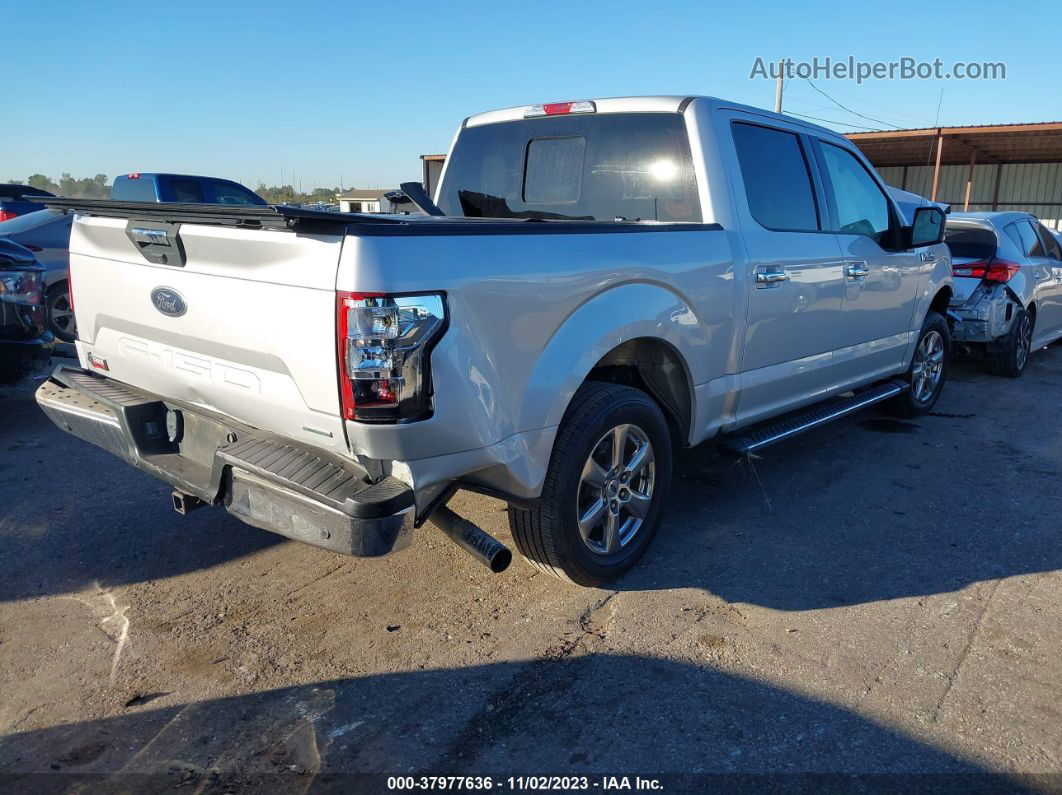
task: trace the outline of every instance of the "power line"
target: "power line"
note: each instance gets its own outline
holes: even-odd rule
[[[844,127],[854,127],[862,130],[871,131],[879,131],[881,128],[873,128],[855,124],[854,123],[838,121],[799,113],[791,111],[786,111],[786,115],[796,116],[801,118],[834,124]]]
[[[899,116],[905,117],[928,124],[930,119],[898,110],[893,108],[876,103],[865,98],[842,90],[838,88],[834,87],[834,91],[852,99],[854,99],[877,108],[882,109]]]
[[[896,129],[905,129],[901,126],[857,112],[852,110],[839,102],[832,97],[813,83],[809,78],[805,80],[812,88],[832,102],[841,109],[849,113],[864,119],[872,121],[892,127]]]

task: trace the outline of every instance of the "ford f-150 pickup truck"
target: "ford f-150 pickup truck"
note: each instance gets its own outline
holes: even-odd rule
[[[738,456],[882,400],[909,417],[932,408],[948,372],[951,271],[941,209],[929,205],[903,210],[859,150],[837,133],[791,118],[713,98],[664,96],[553,103],[492,111],[467,118],[457,132],[434,201],[421,194],[426,216],[368,216],[287,208],[51,200],[78,213],[70,243],[80,368],[61,367],[38,390],[37,401],[59,426],[171,484],[176,509],[218,505],[252,525],[348,555],[381,555],[408,544],[414,528],[429,520],[497,571],[512,557],[505,547],[446,506],[455,489],[472,489],[506,500],[514,543],[532,564],[576,583],[594,586],[623,574],[644,554],[667,504],[673,447],[713,439]]]

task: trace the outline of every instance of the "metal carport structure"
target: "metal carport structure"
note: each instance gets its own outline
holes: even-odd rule
[[[961,126],[851,133],[846,135],[865,153],[889,184],[953,205],[955,209],[984,210],[1018,210],[1030,212],[1057,229],[1062,218],[1062,122]]]

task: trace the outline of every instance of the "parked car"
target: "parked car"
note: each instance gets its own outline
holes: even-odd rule
[[[146,202],[201,203],[235,205],[266,205],[267,201],[248,188],[234,181],[213,177],[173,174],[147,173],[138,172],[116,177],[112,185],[111,200]]]
[[[40,205],[26,200],[27,196],[48,197],[54,197],[54,194],[44,190],[20,184],[0,184],[0,222],[7,221],[25,213],[30,213],[40,210]]]
[[[957,318],[952,331],[956,342],[984,348],[989,371],[1015,378],[1024,372],[1031,352],[1062,337],[1062,249],[1057,238],[1033,216],[1023,212],[973,212],[952,214],[946,222],[946,241],[951,251],[955,286],[950,309]]]
[[[40,209],[40,205],[33,205],[39,209],[0,224],[0,237],[5,237],[31,250],[45,270],[45,301],[50,328],[55,337],[65,342],[73,342],[76,338],[76,325],[70,293],[68,276],[69,258],[69,240],[73,214]]]
[[[347,555],[383,555],[408,543],[414,528],[429,520],[495,571],[512,557],[501,544],[445,505],[458,487],[497,495],[508,502],[510,526],[521,553],[543,571],[588,586],[626,573],[645,552],[667,506],[673,447],[715,439],[740,456],[869,405],[886,401],[902,416],[922,415],[937,402],[947,375],[952,274],[940,208],[917,207],[906,224],[884,183],[856,147],[837,133],[796,119],[707,97],[641,97],[517,107],[473,116],[460,125],[434,205],[415,185],[410,197],[432,214],[399,216],[329,213],[283,207],[212,207],[58,200],[56,206],[78,209],[70,243],[77,302],[80,368],[62,367],[37,392],[38,403],[59,426],[173,485],[176,509],[219,505],[249,524]]]
[[[53,338],[47,328],[43,298],[44,268],[35,260],[32,251],[0,237],[0,381],[11,382],[21,376],[34,359],[47,355]]]

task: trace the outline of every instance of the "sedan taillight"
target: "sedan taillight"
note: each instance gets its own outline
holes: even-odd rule
[[[992,259],[953,265],[953,277],[979,278],[989,281],[1000,283],[1006,283],[1020,271],[1020,265],[1015,263],[997,258]]]
[[[347,419],[369,422],[394,422],[424,419],[431,414],[430,350],[444,330],[446,319],[444,298],[441,294],[395,295],[337,292],[337,353],[343,417]]]
[[[0,222],[11,220],[17,217],[18,213],[13,212],[4,210],[0,210]]]
[[[11,271],[0,271],[0,300],[13,304],[33,306],[40,306],[43,302],[43,270],[29,270],[25,271],[13,270]]]

